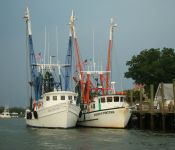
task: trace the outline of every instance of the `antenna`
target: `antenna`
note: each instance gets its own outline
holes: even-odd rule
[[[50,43],[49,39],[50,41],[49,36],[49,32],[48,35],[48,50],[47,48],[48,52],[48,59],[47,63],[49,63],[50,55]]]
[[[58,59],[59,61],[58,56],[58,27],[56,25],[56,44],[57,56],[57,65],[58,63]]]
[[[95,60],[94,51],[94,29],[93,32],[93,67],[95,72],[95,61],[94,58]]]
[[[44,55],[44,64],[46,64],[46,59],[45,61],[46,57],[47,46],[46,39],[47,41],[46,37],[47,39],[46,30],[46,25],[45,28],[45,42]],[[45,65],[44,68],[45,70]]]

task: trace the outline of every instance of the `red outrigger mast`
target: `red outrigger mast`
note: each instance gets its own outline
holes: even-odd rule
[[[109,86],[110,77],[111,65],[111,55],[112,49],[113,35],[114,28],[116,27],[116,23],[115,25],[112,17],[111,19],[110,26],[109,34],[109,38],[108,53],[107,63],[106,70],[107,74],[106,75],[106,94],[108,94],[108,90],[110,89]]]
[[[79,72],[79,78],[81,89],[81,93],[82,93],[81,97],[84,101],[84,79],[83,81],[84,77],[83,74],[83,70],[80,56],[78,43],[75,31],[74,20],[75,22],[75,17],[73,12],[72,10],[72,15],[71,15],[69,24],[70,26],[70,33],[72,34],[73,40],[75,51],[75,52],[77,59],[77,66],[76,66]]]
[[[75,50],[75,54],[77,59],[77,63],[76,67],[78,71],[79,75],[78,80],[75,78],[74,77],[75,82],[79,82],[80,83],[81,91],[81,98],[85,104],[89,104],[91,97],[91,91],[95,91],[96,93],[96,94],[100,91],[102,95],[108,94],[108,91],[111,90],[111,87],[109,87],[109,83],[110,77],[109,79],[111,67],[111,56],[112,44],[114,27],[116,27],[116,24],[114,24],[113,19],[111,19],[110,28],[109,42],[108,49],[108,57],[107,62],[106,71],[98,70],[100,71],[95,70],[95,66],[94,65],[94,70],[90,70],[86,71],[83,70],[83,66],[81,60],[80,55],[77,38],[75,32],[75,27],[74,25],[75,17],[72,10],[72,14],[70,18],[70,32],[73,38],[73,41]],[[92,81],[91,80],[91,75],[96,75],[100,79],[100,83],[101,85],[99,87],[94,85]],[[106,75],[106,76],[104,75],[105,73]],[[84,81],[85,80],[87,81]]]

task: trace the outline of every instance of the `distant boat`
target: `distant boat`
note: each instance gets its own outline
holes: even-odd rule
[[[11,115],[11,118],[18,118],[19,117],[18,113],[14,112],[13,112],[9,115]]]
[[[0,114],[0,118],[11,118],[11,116],[9,112],[9,109],[6,107],[5,107],[3,112]]]
[[[80,110],[80,106],[76,104],[77,96],[76,92],[62,90],[61,75],[60,67],[68,67],[69,65],[52,64],[51,62],[48,64],[42,63],[44,64],[38,64],[36,63],[35,54],[33,48],[32,38],[31,23],[29,12],[28,8],[27,7],[26,12],[24,18],[26,22],[27,30],[27,34],[29,61],[30,71],[31,75],[30,73],[31,78],[29,82],[31,88],[30,109],[26,110],[26,117],[25,115],[27,127],[28,126],[32,127],[49,128],[70,128],[75,127],[79,116]],[[54,75],[58,72],[58,76]],[[56,79],[57,76],[57,81]]]

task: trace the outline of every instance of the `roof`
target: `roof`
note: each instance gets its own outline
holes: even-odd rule
[[[173,100],[174,99],[173,90],[173,84],[169,83],[163,83],[164,98],[166,100]],[[159,84],[159,85],[156,92],[155,96],[155,100],[161,100],[162,99],[161,92],[161,84]]]

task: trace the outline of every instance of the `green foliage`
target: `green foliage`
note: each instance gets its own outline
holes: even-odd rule
[[[133,99],[133,102],[136,102],[134,103],[139,102],[140,96],[140,91],[132,90],[133,91],[129,90],[128,90],[124,92],[126,92],[127,101],[130,103],[131,103],[131,93],[132,91],[133,96],[132,94],[133,98],[132,96]]]
[[[0,106],[0,112],[1,114],[4,110],[4,107]]]
[[[144,84],[146,85],[146,89],[148,89],[150,84],[154,84],[156,89],[160,82],[169,83],[173,82],[172,81],[175,77],[175,53],[174,49],[170,48],[164,48],[161,50],[152,48],[148,50],[146,49],[140,52],[140,54],[136,56],[134,55],[130,61],[127,61],[126,65],[128,66],[128,72],[125,73],[125,77],[127,78],[131,78],[138,84]]]

